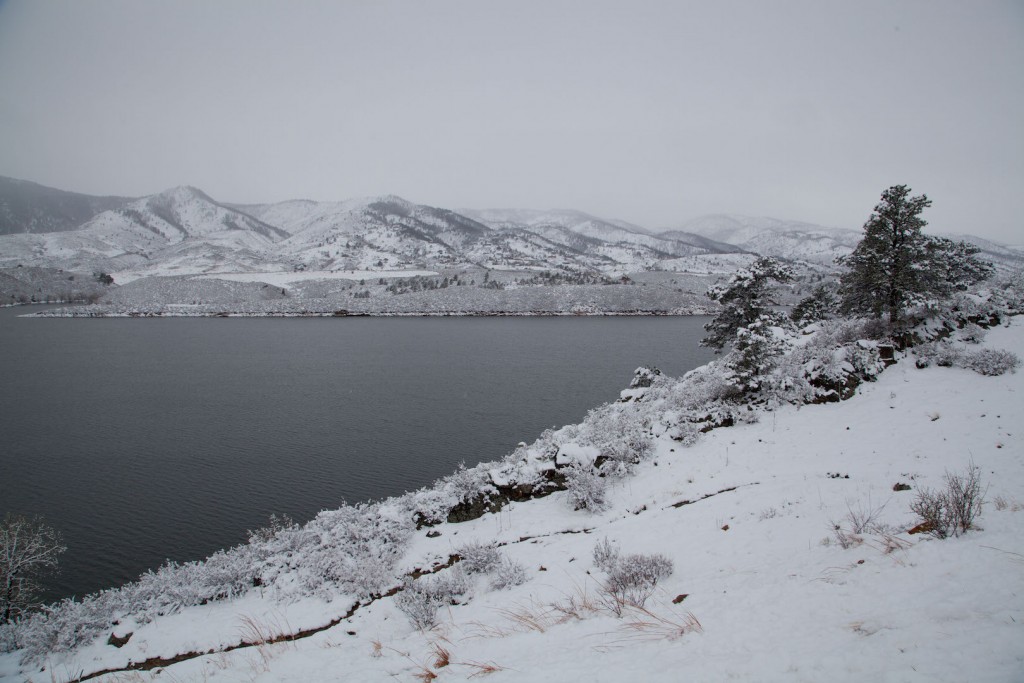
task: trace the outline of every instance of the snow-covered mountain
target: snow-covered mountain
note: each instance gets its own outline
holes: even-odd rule
[[[101,212],[123,206],[132,199],[121,197],[100,197],[68,192],[26,181],[0,176],[0,235],[27,233],[44,233],[74,230]]]
[[[979,248],[981,257],[1007,269],[1014,270],[1024,268],[1024,247],[999,244],[986,239],[966,234],[944,234],[940,236],[956,241],[964,241]]]
[[[94,269],[115,270],[127,268],[188,267],[199,273],[220,262],[230,262],[246,269],[258,268],[272,258],[271,245],[287,237],[289,233],[216,202],[199,190],[189,187],[177,187],[152,196],[130,201],[117,208],[101,212],[74,230],[39,234],[20,234],[0,237],[0,265],[22,264],[84,270]],[[199,262],[182,256],[190,252],[200,258]]]
[[[713,244],[725,243],[749,252],[782,258],[800,260],[822,265],[832,265],[836,258],[851,253],[862,237],[864,231],[828,227],[801,222],[728,214],[714,214],[700,217],[687,222],[679,229],[659,232],[659,238],[678,239],[689,234],[713,240]],[[968,234],[947,234],[942,236],[957,241],[965,241],[979,247],[981,257],[994,263],[999,269],[1018,269],[1024,266],[1024,249],[1000,244]]]
[[[672,230],[659,233],[660,237],[670,237],[683,233],[693,233],[715,241],[730,244],[743,250],[769,256],[801,260],[822,264],[832,264],[835,258],[850,253],[862,237],[862,231],[831,228],[807,223],[763,217],[754,217],[726,214],[716,214],[696,218],[682,225],[679,230]]]
[[[602,244],[622,248],[640,248],[648,258],[680,257],[706,253],[728,253],[738,251],[734,246],[711,241],[698,236],[681,233],[673,235],[652,235],[643,228],[622,221],[601,219],[582,212],[569,210],[554,210],[548,211],[509,209],[490,209],[479,211],[463,209],[463,213],[497,229],[518,228],[533,231],[550,239],[581,250],[600,250]],[[580,240],[581,236],[595,241]]]
[[[861,231],[834,229],[805,223],[731,215],[713,215],[692,220],[678,228],[654,234],[639,226],[571,210],[488,209],[455,211],[413,203],[394,195],[333,202],[294,200],[270,204],[235,205],[218,202],[194,187],[179,187],[138,199],[78,195],[21,181],[0,178],[0,234],[0,259],[0,267],[29,266],[123,273],[121,281],[149,276],[290,271],[388,271],[481,268],[504,270],[556,270],[564,273],[614,275],[652,270],[710,272],[721,269],[704,261],[730,255],[762,254],[831,267],[836,257],[849,253],[861,238]],[[1008,267],[1024,265],[1024,251],[964,235],[982,248],[984,256]]]
[[[440,269],[473,267],[613,274],[659,268],[659,264],[682,258],[737,250],[699,238],[663,239],[646,233],[642,228],[620,221],[609,221],[575,211],[501,211],[459,212],[412,203],[399,197],[387,196],[335,202],[300,200],[258,205],[231,205],[218,202],[194,187],[177,187],[149,197],[123,201],[120,205],[91,216],[74,230],[0,237],[0,266],[27,265],[122,272],[134,278],[172,274],[312,270],[367,270]]]

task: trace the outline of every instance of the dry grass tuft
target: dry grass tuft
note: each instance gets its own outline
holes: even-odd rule
[[[492,662],[474,662],[473,661],[460,663],[464,666],[470,667],[476,670],[468,678],[472,678],[486,675],[500,671],[505,670],[505,667],[500,666]]]
[[[442,668],[448,666],[451,660],[451,656],[450,651],[435,642],[432,646],[435,655],[434,666],[436,668]]]
[[[518,605],[511,609],[498,609],[497,612],[513,623],[516,630],[525,631],[534,631],[543,633],[554,624],[559,623],[552,615],[554,610],[534,604],[528,605]]]
[[[690,611],[680,615],[671,610],[666,609],[667,614],[660,614],[643,607],[629,606],[622,629],[633,633],[626,639],[657,640],[674,640],[688,633],[703,633],[702,625]]]
[[[996,511],[1004,511],[1008,510],[1012,512],[1018,512],[1024,509],[1024,505],[1014,500],[1008,499],[1002,496],[996,496],[993,500]]]

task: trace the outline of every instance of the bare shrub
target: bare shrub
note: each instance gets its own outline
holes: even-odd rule
[[[870,497],[866,508],[858,504],[856,509],[849,505],[848,508],[847,520],[849,521],[851,531],[856,534],[871,533],[881,530],[882,526],[879,520],[882,511],[884,510],[885,504],[875,507],[871,505]]]
[[[438,608],[447,605],[459,604],[459,599],[469,591],[469,584],[466,573],[456,569],[441,576],[406,581],[401,591],[395,597],[395,604],[410,620],[415,627],[421,630],[427,630],[435,625]]]
[[[1024,509],[1024,505],[1014,500],[1008,499],[1003,496],[996,496],[993,502],[997,510],[1002,511],[1008,510],[1012,512],[1017,512]]]
[[[593,552],[593,559],[596,567],[606,573],[611,573],[620,560],[620,551],[618,547],[613,545],[606,537],[595,545]]]
[[[607,573],[607,578],[601,587],[603,605],[617,616],[622,616],[623,609],[627,606],[642,608],[652,594],[659,581],[671,575],[674,568],[672,561],[664,555],[658,554],[645,555],[632,554],[621,557],[605,538],[595,549],[594,554],[595,564]]]
[[[945,477],[947,486],[946,497],[953,526],[953,534],[958,535],[972,528],[975,519],[980,516],[984,499],[984,493],[981,488],[980,475],[980,468],[971,464],[964,474],[951,474],[947,472]]]
[[[972,528],[975,520],[980,516],[984,500],[984,492],[981,487],[980,469],[972,463],[963,474],[946,472],[944,477],[946,485],[944,490],[935,491],[928,489],[920,490],[910,509],[922,520],[920,525],[923,531],[936,538],[943,539],[951,536],[958,536]]]
[[[833,536],[842,549],[848,549],[857,546],[863,542],[863,538],[859,535],[845,529],[841,524],[833,522],[832,525]],[[831,539],[824,539],[827,541]]]
[[[873,506],[869,498],[866,506],[859,504],[855,507],[848,503],[846,507],[848,511],[843,523],[830,522],[834,539],[845,550],[863,543],[863,534],[885,534],[891,529],[879,521],[880,516],[886,505]]]
[[[948,537],[952,525],[949,516],[949,510],[945,503],[945,496],[943,492],[926,489],[920,489],[911,507],[911,511],[915,513],[921,520],[919,527],[928,534],[940,539]]]

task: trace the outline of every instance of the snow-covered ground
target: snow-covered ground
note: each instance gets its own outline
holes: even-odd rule
[[[188,608],[145,624],[122,623],[111,634],[132,637],[120,648],[108,643],[108,633],[70,655],[53,655],[41,669],[19,673],[13,654],[0,656],[2,680],[66,681],[153,658],[212,651],[148,671],[110,673],[94,681],[459,681],[477,678],[492,681],[1024,681],[1024,372],[993,377],[958,368],[917,368],[909,357],[858,388],[856,397],[841,403],[780,407],[754,423],[712,430],[689,448],[663,435],[635,475],[614,482],[606,512],[572,511],[564,492],[508,506],[469,522],[447,523],[416,530],[399,564],[404,569],[439,567],[468,542],[499,543],[507,558],[525,568],[527,582],[505,590],[490,588],[486,577],[471,573],[472,597],[442,609],[435,627],[418,631],[390,596],[364,604],[334,626],[297,640],[222,651],[231,645],[325,625],[350,613],[352,599],[276,601],[256,589],[239,599]],[[964,472],[972,464],[978,466],[987,499],[975,530],[944,540],[905,533],[918,522],[909,509],[919,490],[943,487],[946,472]],[[606,576],[595,564],[594,547],[605,538],[624,553],[662,554],[674,563],[674,573],[660,582],[643,610],[626,607],[619,616],[602,589]],[[983,345],[1024,354],[1024,321],[990,330]],[[834,526],[848,530],[855,515],[875,515],[878,526],[841,548]]]
[[[246,273],[221,273],[197,276],[198,279],[215,279],[239,282],[260,282],[278,286],[287,286],[292,283],[316,280],[335,280],[340,279],[356,281],[365,279],[425,277],[438,275],[438,271],[424,270],[344,270],[342,271],[301,271]]]

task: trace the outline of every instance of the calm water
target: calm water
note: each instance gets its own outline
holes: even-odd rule
[[[432,483],[458,466],[499,458],[548,427],[579,421],[589,409],[617,397],[639,364],[653,364],[675,375],[708,361],[710,352],[697,346],[705,318],[463,318],[233,319],[18,319],[30,308],[0,309],[0,513],[40,514],[63,533],[67,546],[60,576],[50,580],[50,599],[118,585],[167,560],[197,559],[246,539],[246,530],[263,526],[271,513],[287,513],[300,522],[342,503],[394,495]]]

